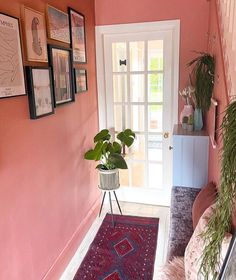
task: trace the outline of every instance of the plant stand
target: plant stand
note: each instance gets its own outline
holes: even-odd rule
[[[114,228],[115,226],[113,214],[112,204],[111,197],[111,191],[113,191],[118,207],[121,214],[122,216],[122,213],[121,208],[116,195],[115,190],[105,190],[103,195],[102,202],[99,213],[99,217],[100,217],[104,202],[106,194],[107,191],[109,194],[109,199],[110,207],[112,218],[112,224]]]

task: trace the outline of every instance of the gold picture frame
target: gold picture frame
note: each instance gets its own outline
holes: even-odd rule
[[[48,37],[51,39],[59,41],[65,43],[70,44],[70,39],[69,22],[69,18],[68,14],[52,6],[48,5],[47,6],[47,13],[46,11],[47,19],[47,25]]]
[[[27,58],[28,61],[44,62],[48,62],[47,45],[46,27],[45,18],[45,14],[30,8],[23,5],[22,9],[23,13],[24,29],[26,42]]]

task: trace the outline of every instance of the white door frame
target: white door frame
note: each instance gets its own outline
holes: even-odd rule
[[[105,76],[104,49],[103,40],[105,35],[112,34],[121,34],[142,32],[157,31],[171,31],[173,40],[172,41],[172,51],[173,49],[172,58],[173,56],[172,65],[173,74],[172,77],[172,91],[173,95],[171,107],[172,109],[172,125],[178,123],[178,97],[179,75],[179,53],[180,31],[180,20],[171,20],[167,21],[152,22],[142,23],[122,24],[114,25],[96,26],[95,30],[96,34],[96,57],[97,79],[98,98],[99,118],[99,125],[100,129],[107,128],[106,117],[106,97]]]

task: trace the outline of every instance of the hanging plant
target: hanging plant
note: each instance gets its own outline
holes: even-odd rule
[[[204,112],[209,110],[211,104],[211,100],[214,84],[215,62],[215,61],[214,57],[207,53],[199,52],[199,56],[195,58],[187,64],[189,67],[193,65],[194,66],[191,73],[190,79],[195,88],[194,98],[195,100],[195,104],[196,108],[200,109]]]
[[[221,174],[220,191],[216,203],[216,209],[210,220],[207,228],[203,235],[206,245],[203,252],[203,256],[200,271],[203,275],[205,279],[217,279],[220,271],[220,258],[221,244],[226,232],[231,231],[231,221],[236,195],[236,101],[228,106],[221,126],[223,145],[222,151]]]

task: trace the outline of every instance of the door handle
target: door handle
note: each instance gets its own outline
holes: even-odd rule
[[[173,150],[173,146],[169,146],[169,150]]]
[[[169,138],[169,132],[165,132],[163,136],[165,139]]]

